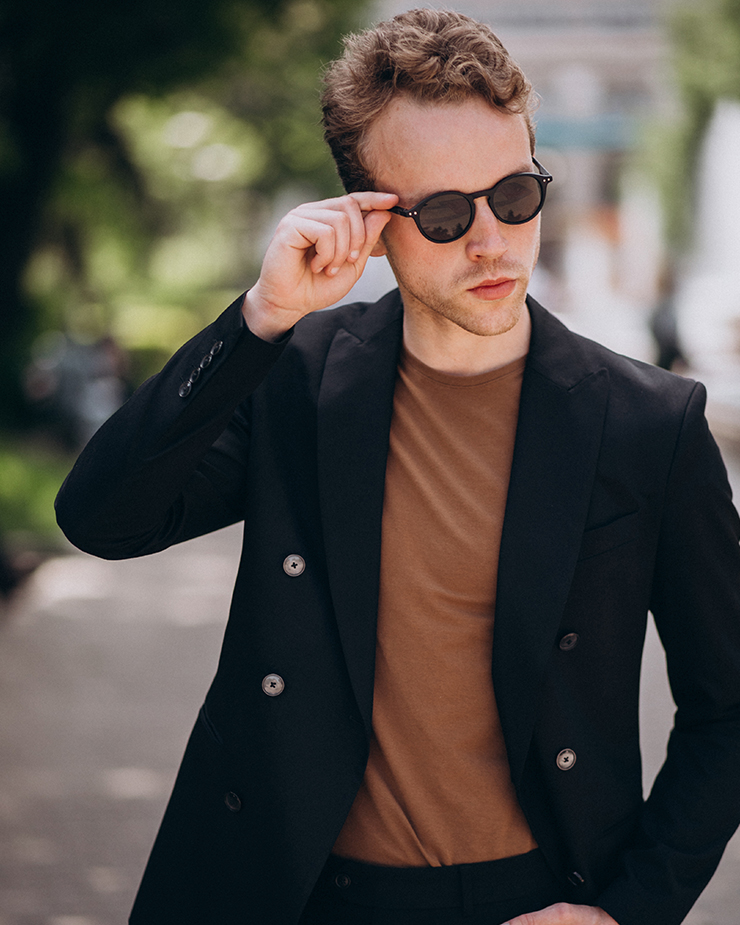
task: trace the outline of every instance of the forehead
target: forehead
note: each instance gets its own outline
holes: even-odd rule
[[[420,103],[403,96],[394,99],[369,128],[366,136],[365,153],[378,190],[397,193],[403,200],[419,199],[441,189],[457,189],[471,191],[487,187],[509,174],[532,169],[528,130],[523,116],[495,109],[479,98],[456,103]]]

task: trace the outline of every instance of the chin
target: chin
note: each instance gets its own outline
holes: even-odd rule
[[[519,305],[499,305],[494,307],[488,307],[484,310],[452,311],[446,316],[449,320],[464,330],[472,334],[483,337],[498,336],[511,331],[517,324],[522,316],[523,306]]]

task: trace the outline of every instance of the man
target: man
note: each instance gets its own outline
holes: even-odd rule
[[[569,332],[525,293],[538,254],[539,216],[550,175],[534,158],[531,87],[490,30],[457,13],[412,11],[351,40],[327,76],[323,123],[348,196],[299,207],[280,223],[254,288],[188,344],[104,426],[82,455],[57,499],[59,521],[78,546],[109,558],[143,555],[244,518],[244,547],[218,671],[197,721],[132,914],[133,925],[234,925],[252,922],[537,925],[678,925],[710,877],[740,817],[740,531],[721,459],[703,418],[704,389],[695,383],[618,356]],[[640,661],[648,608],[653,610],[666,651],[677,713],[667,759],[647,801],[642,796],[637,716]],[[399,287],[378,302],[319,312],[347,294],[372,254],[387,254]]]

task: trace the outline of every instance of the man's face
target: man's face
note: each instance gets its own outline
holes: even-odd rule
[[[539,253],[540,216],[522,225],[508,225],[497,221],[485,197],[477,199],[474,222],[463,237],[450,243],[435,243],[425,238],[411,218],[393,215],[374,254],[386,253],[401,291],[406,313],[453,334],[456,327],[481,336],[498,335],[512,329],[522,315],[527,287]],[[514,173],[535,172],[524,117],[495,110],[477,98],[457,104],[420,104],[404,97],[397,97],[368,130],[367,155],[379,191],[397,193],[401,207],[410,208],[429,194],[445,190],[457,190],[468,193],[493,186],[499,180]]]

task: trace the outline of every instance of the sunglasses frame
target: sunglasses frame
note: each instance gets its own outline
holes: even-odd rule
[[[497,219],[505,224],[515,225],[524,224],[534,219],[543,208],[546,196],[547,186],[553,179],[552,175],[533,157],[533,161],[539,173],[523,172],[509,175],[503,178],[490,188],[471,193],[466,193],[456,190],[447,190],[436,192],[424,198],[409,210],[398,206],[391,207],[388,211],[403,217],[412,218],[421,234],[427,239],[435,243],[445,244],[458,240],[465,235],[472,225],[475,218],[476,210],[475,199],[485,196],[493,213]],[[454,236],[441,241],[430,236],[422,228],[420,222],[420,212],[423,207],[432,200],[440,196],[454,194],[468,201],[471,213],[469,221],[463,230]],[[533,214],[527,218],[519,221],[510,221],[498,215],[490,199],[495,191],[501,184],[518,177],[532,177],[538,181],[541,191],[541,198],[539,206]]]

